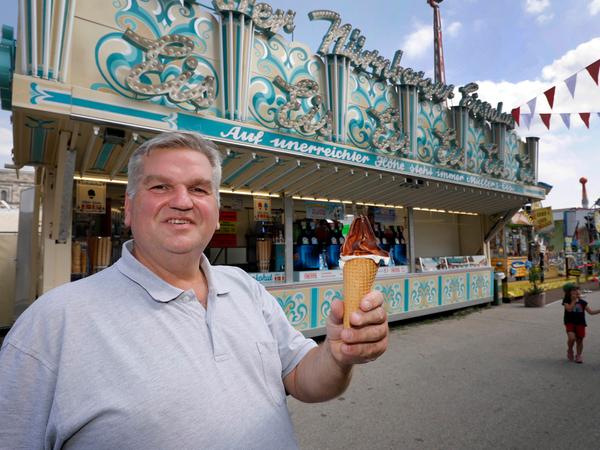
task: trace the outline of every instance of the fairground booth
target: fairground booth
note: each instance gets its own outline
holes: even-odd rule
[[[423,73],[401,65],[401,50],[390,61],[368,45],[368,38],[333,11],[313,10],[307,18],[275,9],[263,2],[214,0],[211,6],[170,0],[96,2],[91,0],[21,0],[17,32],[4,29],[4,41],[16,56],[11,76],[1,78],[11,91],[2,106],[13,111],[14,149],[12,169],[35,166],[36,191],[24,200],[18,256],[15,316],[44,292],[60,284],[92,274],[115,262],[129,233],[122,222],[128,157],[141,143],[162,131],[196,131],[217,144],[223,156],[221,227],[206,252],[212,263],[240,266],[269,288],[294,326],[310,335],[322,333],[332,299],[342,298],[342,280],[338,259],[345,228],[358,213],[370,217],[381,246],[393,254],[391,265],[380,268],[375,287],[384,294],[390,321],[488,302],[493,296],[493,268],[490,264],[489,240],[522,205],[544,198],[546,190],[537,184],[538,138],[518,138],[512,116],[478,98],[476,83],[457,88],[425,77]],[[287,39],[298,20],[325,22],[328,27],[317,50]]]

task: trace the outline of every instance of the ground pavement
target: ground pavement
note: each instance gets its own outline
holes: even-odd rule
[[[562,322],[562,307],[559,301],[540,308],[526,308],[519,302],[473,310],[446,318],[392,326],[388,351],[376,362],[357,368],[351,387],[341,398],[322,404],[306,404],[290,399],[289,405],[301,449],[600,449],[600,315],[589,316],[583,364],[575,364],[566,360],[566,336]],[[600,308],[600,290],[585,295],[593,309]],[[561,294],[555,293],[550,300],[554,300]]]

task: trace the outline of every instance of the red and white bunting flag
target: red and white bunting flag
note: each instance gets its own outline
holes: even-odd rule
[[[551,114],[547,113],[541,113],[539,114],[542,121],[548,130],[549,130],[550,126]]]
[[[518,107],[511,110],[511,114],[517,125],[518,126],[520,126],[520,107]]]
[[[567,129],[570,129],[570,113],[561,113],[560,116],[561,116],[562,120],[565,125]]]
[[[565,82],[572,97],[573,99],[575,93],[577,78],[577,72],[570,77],[565,80]]]
[[[595,62],[587,66],[586,68],[588,72],[594,81],[598,86],[599,82],[600,63],[600,59]]]
[[[532,118],[532,114],[522,113],[521,116],[522,121],[523,119],[523,123],[526,127],[528,130],[530,127]]]
[[[526,103],[528,104],[530,110],[531,116],[532,114],[532,117],[535,112],[536,102],[536,98],[534,98]]]
[[[553,107],[555,92],[556,87],[552,87],[544,92],[544,94],[546,97],[550,107],[552,109]]]
[[[584,113],[579,113],[580,116],[586,127],[587,128],[589,129],[590,113],[588,112]]]

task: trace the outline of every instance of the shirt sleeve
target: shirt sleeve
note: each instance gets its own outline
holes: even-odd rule
[[[255,283],[258,287],[258,293],[261,299],[263,315],[274,338],[277,342],[279,354],[282,365],[282,378],[285,378],[296,366],[312,348],[318,346],[314,340],[304,337],[304,335],[293,327],[276,298],[267,291],[260,283]],[[293,310],[295,314],[302,314],[302,310],[297,311]]]
[[[2,439],[0,446],[13,449],[40,449],[45,448],[45,442],[49,428],[48,424],[53,401],[56,378],[56,374],[39,360],[9,342],[5,342],[0,353],[0,435]]]

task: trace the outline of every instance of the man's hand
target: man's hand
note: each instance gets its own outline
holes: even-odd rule
[[[323,343],[308,353],[290,374],[285,377],[284,384],[287,392],[299,400],[306,402],[313,402],[324,401],[334,398],[344,392],[350,382],[353,365],[369,362],[377,358],[386,350],[388,333],[387,315],[383,307],[383,295],[377,291],[372,291],[361,300],[360,310],[352,314],[350,321],[352,328],[343,329],[343,303],[337,300],[332,303],[327,323],[327,337]]]
[[[360,364],[375,360],[387,349],[388,331],[387,315],[383,307],[383,295],[378,291],[372,291],[361,300],[359,311],[352,313],[350,320],[351,328],[343,329],[343,302],[335,300],[332,304],[327,323],[327,335],[325,343],[335,362],[342,367],[348,367],[354,364]]]

